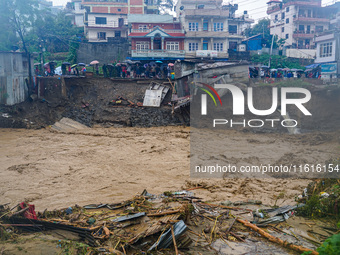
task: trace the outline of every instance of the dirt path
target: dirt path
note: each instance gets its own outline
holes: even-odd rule
[[[152,128],[96,128],[68,133],[62,133],[52,132],[48,129],[37,130],[11,129],[0,129],[0,205],[9,202],[13,205],[27,199],[36,205],[37,210],[61,208],[76,204],[81,205],[92,203],[109,203],[122,201],[146,189],[151,193],[157,194],[169,190],[178,190],[199,182],[205,184],[208,188],[195,190],[196,194],[207,200],[216,201],[227,200],[236,201],[248,199],[260,199],[265,203],[272,204],[277,196],[284,191],[285,195],[281,202],[288,203],[294,199],[295,195],[300,194],[309,181],[305,180],[251,179],[228,179],[202,180],[190,179],[189,165],[190,161],[190,153],[189,128],[177,127],[157,127]],[[339,143],[333,139],[327,139],[317,143],[316,147],[310,143],[296,142],[316,139],[316,134],[301,135],[293,140],[289,135],[253,134],[246,134],[231,131],[234,140],[239,140],[239,151],[256,143],[268,144],[268,139],[275,138],[277,143],[283,148],[281,157],[293,146],[295,151],[302,153],[316,148],[330,157],[339,154]],[[315,153],[305,153],[304,158],[315,160]]]

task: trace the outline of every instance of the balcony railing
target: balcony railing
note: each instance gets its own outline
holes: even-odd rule
[[[178,58],[183,58],[185,55],[185,51],[183,50],[169,51],[171,50],[153,50],[149,49],[151,50],[132,50],[131,52],[131,56],[134,57],[160,57],[165,58],[163,57]]]
[[[124,25],[128,25],[128,21],[126,20],[124,20],[124,22],[113,21],[109,21],[105,24],[96,24],[96,22],[94,21],[88,21],[87,24],[88,27],[95,27],[110,28],[114,28],[123,27]]]
[[[131,33],[149,33],[155,30],[156,29],[131,29]],[[168,29],[159,29],[167,33],[185,33],[184,30],[179,30],[181,29],[176,30]]]
[[[316,7],[321,7],[320,3],[319,2],[301,1],[290,1],[288,2],[282,6],[282,9],[285,9],[286,6],[290,6],[295,5],[299,6]],[[276,6],[269,7],[267,10],[267,14],[271,14],[272,13],[281,10],[280,5],[274,5]]]
[[[228,17],[229,15],[229,10],[215,9],[186,9],[188,10],[184,10],[186,16],[215,16]]]
[[[314,45],[299,45],[298,44],[297,49],[314,49],[317,47]]]
[[[293,36],[293,38],[313,38],[315,34],[314,35],[314,31],[294,31]]]
[[[267,13],[268,15],[272,13],[280,10],[280,6],[275,6],[271,7],[267,9]]]
[[[83,0],[84,3],[94,2],[99,3],[113,3],[111,2],[118,3],[126,3],[129,1],[125,0]]]
[[[210,38],[208,37],[217,38],[225,38],[229,37],[236,38],[244,38],[244,35],[240,33],[236,33],[224,31],[204,31],[200,30],[202,31],[187,31],[186,33],[186,37],[195,37]]]
[[[326,23],[330,21],[328,18],[313,17],[309,17],[299,16],[300,17],[296,17],[292,20],[297,21],[315,22],[322,22]]]

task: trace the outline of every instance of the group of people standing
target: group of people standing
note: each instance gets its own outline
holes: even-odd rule
[[[128,78],[156,78],[160,79],[170,77],[172,70],[171,66],[164,64],[163,65],[157,64],[144,64],[139,63],[135,64],[124,64],[118,63],[116,64],[104,64],[102,68],[104,77]]]

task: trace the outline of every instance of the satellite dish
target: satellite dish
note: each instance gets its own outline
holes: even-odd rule
[[[181,5],[180,10],[183,10],[184,8],[184,6],[182,6]]]

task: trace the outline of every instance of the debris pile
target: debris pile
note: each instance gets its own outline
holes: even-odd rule
[[[320,218],[331,217],[339,219],[340,217],[340,206],[339,202],[340,196],[340,179],[319,179],[312,182],[304,189],[303,193],[296,198],[297,201],[305,204],[305,207],[299,208],[298,213],[303,216],[314,218]],[[337,159],[329,162],[335,162],[333,164],[329,163],[329,165],[335,165],[334,169],[339,166],[340,160]]]
[[[0,206],[0,235],[5,238],[8,229],[13,227],[25,231],[63,230],[77,234],[85,244],[90,246],[88,254],[144,254],[155,251],[155,254],[183,254],[187,251],[197,252],[194,254],[215,254],[226,245],[233,251],[236,242],[244,245],[249,248],[252,244],[256,249],[258,241],[263,245],[267,244],[262,237],[281,246],[269,250],[276,249],[280,252],[286,253],[282,246],[299,252],[310,251],[312,255],[316,253],[313,245],[306,245],[312,248],[306,248],[300,245],[306,243],[297,238],[292,240],[292,234],[280,235],[286,232],[276,225],[294,215],[297,206],[286,206],[279,208],[250,209],[245,207],[234,207],[221,204],[211,204],[204,202],[191,191],[187,190],[172,192],[165,192],[160,195],[153,195],[144,190],[141,194],[121,203],[107,204],[91,204],[83,206],[77,205],[60,210],[35,212],[34,206],[24,202],[12,208],[7,205]],[[245,206],[259,206],[260,200],[253,203],[245,203]],[[266,231],[261,227],[267,227]],[[231,254],[237,254],[236,250]]]

